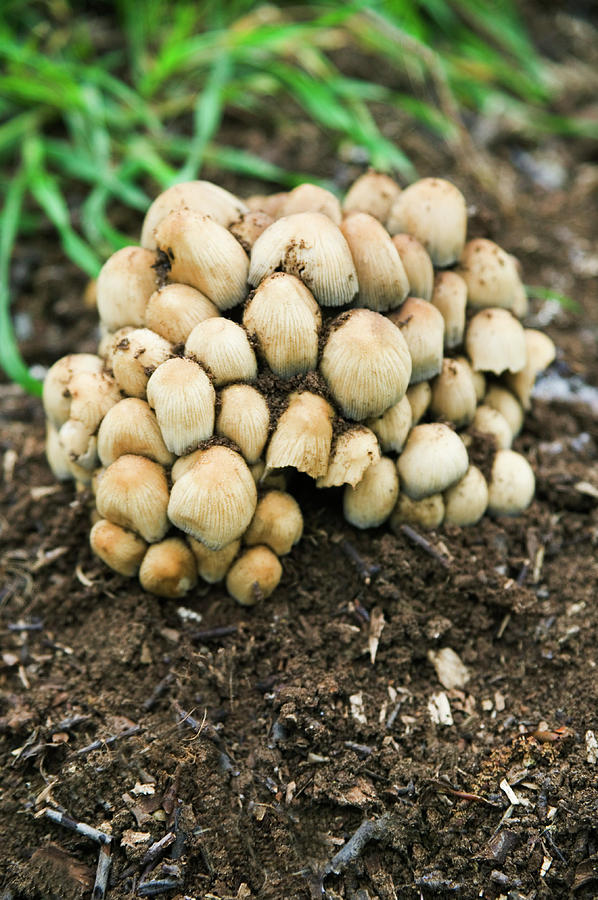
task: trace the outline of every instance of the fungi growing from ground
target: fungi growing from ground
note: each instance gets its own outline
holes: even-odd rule
[[[485,237],[466,241],[466,206],[460,190],[441,178],[424,178],[402,191],[389,176],[369,171],[352,185],[342,206],[332,192],[305,183],[292,191],[242,200],[205,180],[173,186],[157,197],[145,216],[140,247],[119,249],[102,267],[97,287],[102,334],[98,354],[71,354],[50,367],[43,389],[49,463],[57,479],[75,478],[95,495],[90,542],[95,554],[122,577],[138,576],[143,589],[167,598],[183,597],[201,579],[211,585],[222,581],[236,601],[249,607],[273,593],[283,573],[279,557],[287,557],[303,533],[300,486],[310,477],[319,489],[340,488],[345,518],[358,529],[377,527],[389,519],[392,530],[473,525],[484,515],[519,515],[533,499],[534,475],[525,457],[509,448],[521,429],[535,379],[554,360],[555,348],[548,336],[520,324],[527,302],[516,259]]]

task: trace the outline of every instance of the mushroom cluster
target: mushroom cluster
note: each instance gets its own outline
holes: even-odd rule
[[[281,578],[281,559],[301,537],[304,520],[287,480],[293,469],[313,478],[318,488],[343,487],[345,518],[358,528],[415,523],[422,527],[476,524],[485,513],[514,515],[525,509],[534,495],[534,474],[527,460],[510,447],[522,424],[536,376],[554,360],[555,349],[548,336],[520,324],[528,305],[516,260],[489,239],[466,240],[467,213],[463,194],[441,178],[424,178],[403,190],[387,175],[369,171],[353,183],[342,205],[330,191],[305,183],[290,192],[241,200],[205,180],[179,184],[160,194],[147,211],[139,245],[118,250],[104,265],[97,280],[97,302],[102,334],[97,354],[74,354],[60,359],[48,372],[43,389],[49,463],[58,479],[72,478],[91,489],[96,500],[90,539],[93,551],[119,574],[138,577],[144,589],[164,597],[183,597],[201,578],[210,583],[225,580],[228,592],[240,603],[250,605],[272,593]],[[468,450],[485,434],[493,457],[484,471],[472,464]]]

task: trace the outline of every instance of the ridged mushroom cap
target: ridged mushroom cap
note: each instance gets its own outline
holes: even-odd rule
[[[157,247],[154,231],[165,217],[173,211],[184,208],[209,217],[225,229],[247,210],[247,205],[229,192],[219,186],[206,181],[198,180],[174,185],[158,195],[149,208],[144,219],[141,236],[141,246],[153,250]]]
[[[409,297],[400,308],[388,316],[389,320],[398,328],[406,342],[411,357],[412,365],[410,385],[430,379],[441,372],[444,348],[444,320],[440,312],[429,302],[417,297]]]
[[[244,458],[250,465],[256,463],[261,456],[268,439],[270,420],[269,408],[264,396],[253,386],[245,384],[232,384],[219,391],[219,409],[216,424],[216,433],[233,441],[239,448]]]
[[[182,597],[197,584],[197,572],[194,556],[186,542],[181,537],[170,537],[149,547],[142,561],[139,572],[139,580],[144,590],[157,596],[174,599]]]
[[[472,426],[474,430],[483,434],[489,435],[494,438],[496,445],[499,449],[507,449],[511,447],[513,435],[509,424],[503,415],[497,410],[486,404],[482,404],[477,407],[472,422]]]
[[[490,477],[488,511],[495,515],[518,515],[526,509],[533,499],[535,488],[535,477],[532,469],[525,457],[518,453],[509,449],[503,449],[496,453]]]
[[[383,223],[387,221],[392,205],[400,192],[400,187],[390,176],[373,170],[369,170],[358,178],[351,186],[348,191],[343,204],[343,213],[358,212],[363,212],[373,216]]]
[[[184,344],[193,328],[198,324],[208,318],[219,317],[220,313],[216,305],[197,290],[189,285],[177,284],[168,284],[152,294],[147,304],[145,312],[145,325],[174,345]]]
[[[340,224],[342,216],[340,203],[334,194],[320,186],[308,183],[304,183],[296,187],[287,194],[281,206],[279,216],[286,216],[304,212],[316,212],[328,216],[336,225]]]
[[[429,381],[424,381],[411,385],[406,392],[406,396],[411,408],[412,420],[412,426],[417,425],[427,412],[431,401],[431,387]]]
[[[460,526],[470,526],[475,524],[483,517],[488,505],[488,486],[481,471],[476,466],[469,466],[464,477],[451,488],[444,493],[445,511],[445,523]]]
[[[199,576],[205,581],[210,584],[216,583],[223,580],[239,551],[242,542],[238,539],[219,550],[211,550],[202,543],[188,536],[188,542],[195,559]]]
[[[390,515],[396,503],[399,490],[399,480],[394,462],[387,457],[381,457],[378,461],[369,466],[366,470],[362,479],[354,488],[349,485],[346,486],[343,495],[343,509],[346,520],[356,527],[362,529],[372,528],[381,525]]]
[[[431,302],[439,311],[442,315],[445,323],[444,336],[445,348],[452,349],[462,343],[465,327],[467,296],[467,285],[461,276],[452,271],[438,272],[435,278]]]
[[[101,519],[94,524],[90,532],[90,544],[94,553],[113,570],[126,577],[133,577],[138,571],[148,546],[146,542],[138,535],[115,524],[105,519]]]
[[[470,368],[453,359],[445,358],[442,365],[442,371],[432,382],[432,395],[430,409],[434,416],[451,423],[457,428],[467,425],[471,422],[476,411],[477,397]]]
[[[357,309],[341,315],[333,322],[329,336],[323,349],[320,368],[335,401],[348,419],[359,420],[378,416],[401,399],[407,388],[411,374],[411,358],[407,344],[400,331],[385,317],[371,310]]]
[[[140,247],[130,246],[116,251],[104,264],[98,276],[96,292],[98,313],[101,321],[111,332],[128,325],[138,327],[143,326],[147,302],[157,287],[157,277],[155,268],[156,254]]]
[[[47,372],[43,386],[42,399],[45,415],[57,429],[71,417],[71,396],[69,385],[74,376],[82,371],[95,374],[103,373],[104,363],[100,357],[93,354],[71,354],[57,360]]]
[[[456,186],[446,180],[438,178],[424,178],[410,185],[399,194],[391,209],[387,224],[390,234],[405,233],[413,235],[425,247],[435,266],[444,267],[451,265],[459,259],[466,239],[467,213],[465,198]]]
[[[381,459],[380,448],[375,434],[367,427],[360,425],[355,425],[339,434],[335,440],[326,473],[317,479],[316,486],[320,488],[324,488],[348,484],[354,487],[360,482],[369,466]]]
[[[465,341],[467,353],[474,371],[490,372],[499,375],[506,371],[517,372],[524,368],[527,358],[527,351],[523,327],[508,310],[499,308],[488,308],[482,310],[471,319],[467,328]]]
[[[278,556],[286,555],[301,538],[303,531],[303,517],[298,503],[289,493],[274,490],[266,493],[259,499],[254,516],[244,536],[244,542],[249,546],[263,544],[269,547]]]
[[[197,325],[190,334],[185,345],[185,356],[193,358],[210,372],[214,385],[218,387],[237,381],[253,381],[257,376],[257,361],[246,332],[240,325],[227,318],[222,317],[208,319]]]
[[[214,430],[215,410],[215,390],[206,372],[195,362],[186,358],[176,357],[166,361],[156,368],[148,381],[147,390],[148,402],[154,410],[166,445],[170,451],[178,456],[187,452],[212,436]]]
[[[315,369],[317,365],[319,333],[321,325],[321,315],[319,307],[312,294],[298,278],[283,272],[279,272],[265,278],[258,287],[246,307],[243,318],[243,324],[249,334],[257,339],[259,351],[274,374],[284,379]]]
[[[126,454],[145,456],[165,466],[171,465],[174,460],[173,455],[166,446],[156,417],[146,401],[136,398],[125,398],[116,403],[107,413],[101,423],[98,434],[98,455],[103,466],[108,466],[119,457]]]
[[[397,467],[401,483],[401,490],[414,500],[419,500],[431,495],[443,492],[462,478],[466,473],[469,463],[467,451],[460,437],[446,425],[439,423],[417,425],[410,433],[406,445],[397,462]]]
[[[194,465],[178,478],[172,488],[168,510],[169,519],[178,528],[206,545],[210,549],[221,549],[240,537],[246,530],[253,516],[257,502],[257,491],[252,475],[240,454],[224,446],[214,445],[200,452]]]
[[[170,279],[175,282],[191,285],[207,297],[221,310],[227,310],[243,302],[247,295],[247,279],[249,264],[247,255],[239,243],[229,231],[208,216],[198,214],[188,209],[181,209],[170,213],[161,221],[155,232],[157,246],[168,258],[170,265]]]
[[[414,236],[407,234],[397,234],[392,237],[392,242],[399,254],[408,280],[408,293],[412,296],[427,300],[431,300],[434,284],[434,270],[431,258],[421,243]]]
[[[130,332],[114,347],[112,361],[114,376],[120,389],[129,396],[145,400],[148,380],[151,375],[159,365],[172,356],[172,346],[167,340],[146,328],[139,328]]]
[[[229,231],[241,245],[245,252],[249,255],[255,242],[265,229],[271,225],[274,220],[271,216],[264,212],[257,210],[250,210],[244,214],[229,226]]]
[[[511,310],[515,315],[519,314],[518,307],[521,303],[521,290],[525,294],[516,261],[513,257],[492,241],[484,238],[477,238],[466,243],[461,255],[458,273],[466,282],[468,294],[468,304],[474,308],[498,307]]]
[[[278,558],[271,549],[263,545],[259,545],[245,550],[229,569],[226,579],[227,592],[240,604],[246,606],[251,606],[270,596],[278,585],[282,575],[282,567]]]
[[[401,452],[413,423],[412,407],[406,394],[400,401],[388,409],[382,416],[367,420],[367,424],[377,437],[383,452]]]
[[[334,410],[322,396],[306,391],[290,394],[288,406],[280,417],[267,447],[264,477],[268,475],[272,470],[291,467],[305,473],[314,478],[324,475],[328,468],[332,439],[332,421],[334,417]]]
[[[365,213],[356,212],[346,216],[340,227],[350,249],[355,266],[359,285],[357,305],[380,312],[395,309],[404,301],[409,289],[409,284],[405,269],[398,251],[386,230],[377,219]]]
[[[279,269],[300,278],[322,306],[341,306],[350,303],[354,298],[358,290],[357,276],[349,248],[340,230],[325,214],[308,212],[286,216],[276,221],[260,235],[253,246],[248,281],[254,288],[265,278]]]
[[[157,463],[141,456],[127,454],[120,457],[104,470],[99,481],[96,493],[96,507],[101,516],[120,526],[134,531],[150,543],[162,540],[169,526],[166,514],[169,500],[168,487],[164,469]]]

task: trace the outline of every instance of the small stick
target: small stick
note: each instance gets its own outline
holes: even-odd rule
[[[400,709],[404,701],[401,698],[396,704],[387,719],[385,726],[386,730],[392,728],[396,719]]]
[[[343,540],[340,544],[341,549],[355,564],[361,577],[368,586],[371,582],[371,578],[380,572],[380,567],[376,565],[371,566],[366,563],[352,544],[348,540]]]
[[[142,869],[155,862],[176,839],[174,832],[170,831],[167,834],[150,846],[142,858],[139,865]]]
[[[43,629],[44,625],[43,621],[40,619],[35,619],[28,623],[20,622],[12,623],[8,623],[7,627],[10,632],[26,632],[39,631]]]
[[[47,808],[43,810],[43,814],[51,820],[62,826],[88,838],[102,845],[106,844],[110,844],[112,839],[110,835],[84,823],[78,822],[67,815],[52,808]]]
[[[137,890],[138,896],[144,897],[155,896],[178,888],[182,886],[182,880],[174,878],[165,878],[144,882],[139,884]]]
[[[174,680],[174,674],[170,671],[157,685],[149,698],[143,703],[143,710],[147,712],[151,710],[158,700],[166,691],[166,690]]]
[[[345,741],[344,746],[352,750],[359,755],[363,757],[367,757],[372,754],[373,748],[367,745],[357,743],[350,741]]]
[[[121,739],[126,738],[138,733],[142,730],[138,724],[125,730],[119,734],[110,736],[111,737],[96,740],[87,746],[76,751],[78,755],[86,754],[107,745],[109,745]]]
[[[237,626],[232,625],[230,626],[219,626],[194,632],[190,635],[190,639],[197,642],[208,641],[234,634],[238,631]]]
[[[332,873],[338,875],[352,862],[359,858],[368,842],[372,840],[378,840],[383,837],[388,827],[390,816],[386,814],[375,820],[365,820],[342,848],[325,866],[323,872],[323,878]]]
[[[108,887],[108,880],[112,861],[110,844],[105,844],[101,846],[98,861],[94,886],[92,894],[92,900],[104,900]]]
[[[173,705],[180,719],[180,724],[185,723],[196,732],[196,738],[201,735],[209,740],[220,750],[221,762],[225,771],[229,771],[236,776],[239,772],[233,761],[223,748],[223,744],[222,739],[217,730],[210,723],[206,723],[205,716],[201,724],[189,713],[184,710],[180,705],[177,700],[173,700]]]
[[[408,525],[402,524],[399,529],[414,543],[426,552],[446,569],[450,569],[450,564],[446,557],[441,554],[430,542]]]

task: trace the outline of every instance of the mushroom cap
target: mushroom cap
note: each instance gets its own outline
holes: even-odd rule
[[[444,267],[451,265],[460,257],[466,240],[467,214],[465,198],[456,186],[442,178],[424,178],[410,185],[400,193],[394,202],[388,218],[387,227],[391,234],[406,233],[413,235],[422,244],[429,254],[435,266]]]
[[[321,315],[319,307],[312,294],[297,277],[283,272],[277,272],[264,279],[260,284],[246,306],[243,318],[243,324],[249,334],[257,339],[259,351],[274,374],[285,379],[315,369],[317,365],[319,333],[321,325]]]
[[[492,469],[489,487],[488,511],[494,515],[517,515],[524,511],[532,501],[535,490],[535,478],[532,468],[524,456],[510,449],[501,449],[496,453]]]
[[[138,571],[148,546],[146,542],[138,535],[115,524],[105,519],[100,519],[93,526],[90,532],[90,542],[93,552],[113,570],[126,577],[133,577]]]
[[[430,379],[441,372],[444,347],[444,320],[440,312],[429,302],[417,297],[409,297],[399,309],[388,316],[389,320],[399,329],[408,347],[412,362],[410,385]]]
[[[240,454],[224,446],[215,445],[199,452],[195,464],[176,480],[172,488],[168,510],[168,517],[175,526],[203,543],[209,548],[215,550],[221,549],[240,537],[246,530],[253,516],[257,502],[257,490],[251,473]]]
[[[228,310],[246,299],[249,262],[247,255],[239,243],[229,231],[208,216],[198,214],[189,209],[180,209],[168,214],[160,223],[155,231],[156,242],[160,250],[167,255],[170,265],[170,277],[172,281],[190,285],[206,296],[221,310]]]
[[[396,503],[399,490],[399,481],[394,463],[389,457],[381,457],[378,461],[371,464],[366,470],[362,479],[354,488],[349,485],[345,487],[343,498],[343,509],[345,518],[354,526],[361,529],[372,528],[381,525],[390,515]]]
[[[446,425],[439,423],[417,425],[410,433],[406,445],[397,462],[402,491],[414,500],[420,500],[433,494],[441,493],[461,479],[466,473],[469,463],[467,451],[460,437]]]
[[[431,299],[434,285],[434,270],[431,258],[421,243],[414,236],[407,234],[397,234],[392,237],[392,242],[399,254],[408,280],[408,293],[412,296],[418,297],[429,301]]]
[[[320,368],[334,399],[345,417],[358,421],[380,415],[400,400],[406,391],[411,373],[411,358],[407,344],[401,332],[385,317],[371,310],[357,309],[341,315],[332,324],[331,330],[322,353]]]
[[[242,542],[238,539],[219,550],[211,550],[202,543],[188,536],[189,545],[194,555],[199,576],[208,583],[212,584],[223,580],[238,553]]]
[[[50,420],[46,420],[46,438],[45,449],[47,462],[55,478],[60,481],[66,481],[73,479],[73,474],[69,464],[69,458],[67,453],[60,441],[59,432]]]
[[[352,302],[358,290],[357,275],[348,245],[339,228],[323,213],[304,212],[286,216],[277,220],[258,237],[252,249],[248,281],[254,288],[265,278],[279,269],[300,278],[322,306],[341,306]]]
[[[359,285],[357,305],[380,312],[397,308],[406,297],[409,289],[409,282],[399,253],[382,224],[376,219],[366,213],[356,212],[346,216],[340,227],[350,249],[355,266]]]
[[[130,332],[114,347],[112,365],[116,382],[123,392],[130,396],[145,400],[148,380],[150,376],[159,365],[172,356],[172,347],[169,342],[149,329],[145,328],[139,328]]]
[[[140,243],[142,247],[155,250],[157,246],[154,231],[169,213],[179,209],[186,208],[198,214],[208,216],[225,229],[249,208],[244,202],[219,186],[203,180],[197,180],[173,185],[157,196],[147,211],[143,224]]]
[[[276,490],[272,490],[263,495],[258,502],[254,516],[244,536],[244,542],[249,546],[263,544],[269,547],[278,556],[286,555],[301,538],[303,531],[303,517],[297,501],[288,493]]]
[[[501,413],[509,425],[514,439],[519,433],[523,425],[524,413],[522,406],[514,395],[507,389],[498,385],[492,385],[487,389],[484,399],[484,403]]]
[[[155,253],[137,246],[129,246],[116,251],[104,264],[98,276],[96,289],[98,313],[101,321],[111,332],[125,326],[140,327],[144,325],[147,302],[156,289],[157,277],[155,268],[156,258]]]
[[[526,365],[527,352],[523,327],[508,310],[499,308],[488,308],[482,310],[471,319],[467,328],[465,341],[467,352],[474,371],[492,372],[498,376],[505,371],[518,372]]]
[[[181,598],[197,584],[197,574],[194,556],[186,542],[181,537],[170,537],[149,547],[142,561],[139,572],[139,579],[143,589],[155,595],[167,598]]]
[[[356,425],[340,433],[335,440],[326,473],[317,479],[316,486],[322,488],[337,486],[348,484],[354,487],[361,481],[366,470],[374,463],[380,459],[380,448],[375,433],[363,425]]]
[[[240,604],[246,606],[251,606],[270,596],[278,585],[282,575],[282,567],[278,558],[269,547],[259,545],[245,550],[229,569],[226,579],[227,592]]]
[[[445,506],[442,493],[434,494],[419,500],[413,500],[400,490],[398,499],[391,515],[390,522],[391,529],[396,533],[400,534],[400,525],[405,524],[412,525],[429,530],[436,529],[442,524],[445,514]]]
[[[187,358],[175,357],[164,362],[155,369],[147,384],[147,395],[149,404],[153,407],[166,445],[171,452],[179,456],[213,435],[214,428],[216,392],[207,374],[197,363]]]
[[[482,404],[477,407],[472,422],[472,426],[475,430],[484,434],[491,435],[495,440],[497,448],[502,449],[506,449],[510,448],[514,437],[509,424],[503,415],[497,410],[486,404]]]
[[[426,413],[429,407],[431,400],[431,387],[429,381],[423,381],[416,384],[410,385],[406,393],[406,396],[411,408],[412,420],[412,426],[417,425]]]
[[[445,322],[444,337],[445,347],[451,349],[462,343],[465,327],[467,296],[467,285],[461,276],[453,271],[443,271],[437,273],[435,277],[431,302],[441,313]]]
[[[290,467],[316,478],[326,473],[328,467],[332,440],[332,421],[334,417],[334,410],[322,396],[306,391],[290,394],[288,406],[279,419],[266,451],[266,466],[263,477],[267,476],[272,470]]]
[[[523,288],[515,259],[491,240],[477,237],[466,244],[461,255],[458,273],[466,282],[468,295],[468,304],[475,308],[497,307],[511,310],[517,314],[515,307],[521,303],[521,292]]]
[[[104,362],[98,355],[84,353],[86,354],[71,354],[57,360],[49,369],[44,380],[42,395],[42,399],[45,415],[57,429],[71,417],[71,395],[69,387],[71,381],[75,375],[81,372],[86,372],[96,374],[102,373],[104,369]]]
[[[384,224],[387,220],[392,205],[401,190],[399,186],[389,175],[370,170],[358,177],[351,186],[346,195],[343,205],[343,213],[358,212],[363,212],[373,216]]]
[[[198,324],[208,318],[218,317],[220,313],[217,306],[200,292],[191,286],[182,284],[168,284],[153,293],[149,299],[145,312],[145,326],[164,338],[174,345],[184,344],[193,328]]]
[[[468,526],[476,524],[483,516],[488,506],[488,486],[482,473],[477,467],[470,465],[462,479],[444,493],[445,513],[445,524],[450,524],[458,526]]]
[[[268,439],[270,420],[270,412],[265,398],[255,387],[245,384],[232,384],[219,391],[219,409],[216,424],[216,433],[233,441],[239,448],[244,458],[250,465],[256,463],[260,458]]]
[[[241,381],[253,381],[257,376],[257,361],[246,332],[239,324],[227,318],[221,317],[208,319],[198,324],[189,335],[185,347],[185,356],[193,358],[211,373],[215,387],[219,387],[232,382]]]
[[[266,213],[258,210],[250,210],[242,215],[234,222],[229,226],[229,230],[245,251],[249,256],[255,242],[264,230],[272,224],[274,218]]]
[[[342,218],[341,207],[337,197],[331,192],[317,185],[305,183],[296,187],[287,194],[282,203],[279,216],[287,216],[304,212],[316,212],[328,216],[336,225],[340,224]]]
[[[534,329],[524,329],[524,335],[527,353],[527,360],[525,366],[516,373],[507,373],[505,377],[508,386],[518,398],[525,410],[531,408],[531,395],[537,376],[543,371],[554,361],[556,354],[556,349],[552,340],[544,333]]]
[[[367,424],[372,430],[378,439],[381,448],[385,453],[392,452],[400,453],[403,447],[413,423],[412,407],[406,394],[400,401],[388,409],[382,416],[367,420]]]
[[[442,372],[432,381],[432,395],[430,410],[434,416],[452,423],[457,428],[469,424],[472,420],[476,411],[477,399],[474,383],[470,368],[453,359],[445,358],[442,365]]]
[[[156,417],[146,401],[136,398],[124,398],[114,405],[106,414],[100,426],[98,434],[98,450],[99,458],[103,466],[108,466],[119,457],[126,454],[145,456],[165,466],[171,465],[174,460],[173,455],[166,446]]]
[[[148,543],[157,542],[163,538],[169,526],[166,514],[169,500],[167,480],[163,467],[157,463],[141,456],[127,454],[120,457],[104,470],[99,481],[96,493],[96,507],[101,516],[120,526],[134,531],[143,537]]]

